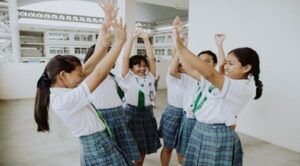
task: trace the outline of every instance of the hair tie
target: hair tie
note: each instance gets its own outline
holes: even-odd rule
[[[43,72],[43,73],[39,80],[38,81],[37,88],[49,88],[50,86],[51,81],[49,77],[48,76],[47,72]]]

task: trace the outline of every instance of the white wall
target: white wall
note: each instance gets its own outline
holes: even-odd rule
[[[22,99],[27,98],[33,98],[35,97],[37,81],[41,75],[45,67],[46,63],[0,63],[0,100]],[[160,89],[166,89],[165,77],[169,61],[162,61],[156,65],[160,76],[160,80],[158,85]]]
[[[17,99],[29,98],[33,98],[35,95],[36,91],[36,87],[37,81],[41,75],[44,69],[45,65],[44,63],[31,64],[23,63],[0,63],[0,100]]]
[[[300,71],[300,57],[299,53],[300,35],[300,0],[263,0],[222,0],[190,0],[189,23],[189,46],[193,52],[197,53],[201,50],[208,49],[216,50],[213,37],[215,32],[222,32],[226,33],[225,50],[227,52],[235,48],[243,46],[248,46],[253,48],[259,53],[261,62],[261,79],[264,84],[263,96],[259,100],[250,102],[245,110],[240,114],[238,124],[238,131],[267,141],[296,151],[300,152],[300,119],[300,105],[297,99],[299,92],[300,79],[296,71]]]

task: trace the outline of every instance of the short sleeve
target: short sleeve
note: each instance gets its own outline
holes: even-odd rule
[[[247,103],[251,98],[251,97],[253,94],[253,89],[251,84],[249,80],[236,80],[225,77],[223,88],[221,94],[225,101],[230,103],[230,104],[234,105],[240,109],[242,109]]]
[[[229,78],[225,76],[224,79],[223,87],[220,94],[220,97],[224,98],[226,95],[229,89],[230,81],[229,82],[230,79]]]
[[[68,108],[70,108],[69,110],[73,110],[74,108],[78,108],[75,110],[81,110],[81,108],[85,107],[93,101],[93,99],[89,89],[86,83],[84,82],[77,87],[61,95],[59,95],[52,99],[55,101],[51,101],[53,104],[53,109],[59,109],[68,110]]]

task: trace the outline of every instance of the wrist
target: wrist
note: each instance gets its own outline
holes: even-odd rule
[[[156,62],[156,58],[154,57],[147,57],[148,60],[155,60]]]
[[[123,45],[124,44],[126,40],[122,39],[116,39],[115,44]]]

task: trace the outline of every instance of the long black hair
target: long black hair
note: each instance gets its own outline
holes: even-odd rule
[[[37,90],[35,99],[34,116],[35,120],[37,124],[37,131],[40,132],[45,132],[50,130],[48,120],[48,112],[50,100],[50,88],[56,81],[56,76],[62,71],[68,72],[69,73],[73,71],[76,67],[81,65],[81,64],[80,60],[76,57],[71,55],[60,56],[62,55],[57,55],[51,59],[46,66],[44,71],[42,75],[39,79],[37,83]]]
[[[260,68],[260,62],[259,57],[256,51],[251,48],[247,47],[242,47],[244,48],[238,48],[230,51],[229,54],[231,54],[232,53],[239,61],[242,65],[243,66],[248,65],[248,64],[252,66],[251,70],[247,73],[253,75],[254,77],[256,88],[256,95],[254,99],[257,99],[261,97],[263,88],[263,84],[262,81],[259,80]]]

